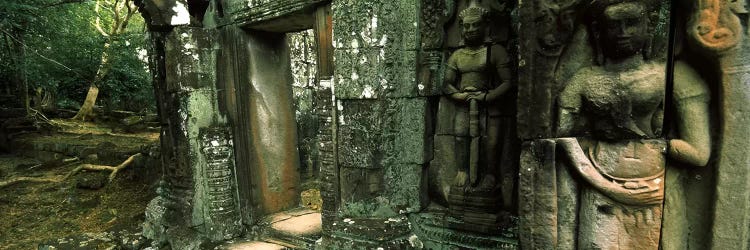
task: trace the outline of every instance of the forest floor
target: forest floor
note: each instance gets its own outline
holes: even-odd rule
[[[113,245],[120,249],[139,249],[148,246],[141,234],[141,224],[145,218],[144,212],[147,204],[156,194],[156,188],[161,171],[159,164],[159,132],[124,133],[115,125],[106,125],[60,119],[51,121],[59,130],[52,132],[37,132],[23,133],[14,137],[10,143],[11,153],[0,153],[0,182],[23,176],[60,179],[82,164],[90,164],[116,166],[135,154],[142,153],[140,157],[117,174],[112,181],[108,183],[109,171],[82,171],[60,182],[20,182],[0,188],[0,249],[110,249]]]

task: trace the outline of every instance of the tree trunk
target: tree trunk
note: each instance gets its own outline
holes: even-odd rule
[[[72,119],[77,120],[85,121],[90,119],[93,115],[93,109],[97,99],[99,91],[98,85],[105,77],[109,70],[109,55],[108,51],[110,47],[110,41],[107,41],[104,46],[104,50],[102,51],[101,60],[95,77],[89,88],[86,98],[83,104],[77,113]]]
[[[22,42],[21,47],[21,68],[19,71],[21,81],[22,85],[22,91],[24,99],[24,103],[27,116],[32,116],[32,113],[30,105],[30,99],[28,91],[29,87],[28,85],[28,81],[26,75],[26,50]]]
[[[99,91],[98,87],[93,83],[89,88],[86,98],[83,104],[77,113],[72,119],[84,121],[91,118],[93,114],[93,108],[97,99]]]
[[[11,68],[11,77],[10,82],[16,92],[15,95],[21,97],[21,101],[25,104],[29,103],[27,90],[28,91],[25,73],[25,50],[23,41],[25,34],[24,30],[25,24],[21,24],[23,28],[13,28],[11,34],[7,34],[5,35],[8,45],[12,67]],[[25,106],[27,113],[29,113],[29,105]],[[14,104],[18,106],[18,103]]]
[[[15,55],[13,47],[13,41],[8,37],[10,36],[6,33],[4,34],[4,38],[5,48],[6,48],[11,65],[15,65]],[[4,86],[4,90],[6,95],[11,95],[13,94],[12,89],[13,81],[11,78],[9,82],[5,82]],[[13,71],[12,68],[11,71]]]
[[[15,61],[13,76],[13,81],[16,86],[18,93],[22,98],[27,115],[31,115],[30,100],[28,92],[28,83],[26,75],[26,50],[24,42],[26,23],[21,23],[21,27],[12,29],[13,33],[12,38],[14,37],[13,46]]]

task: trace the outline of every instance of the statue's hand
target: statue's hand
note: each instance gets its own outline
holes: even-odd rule
[[[467,101],[469,97],[469,94],[465,92],[458,92],[460,93],[455,93],[451,95],[451,99],[452,97],[454,100],[463,101]]]
[[[467,101],[467,102],[473,99],[480,100],[484,100],[484,96],[487,95],[479,91],[464,91],[466,92],[461,92],[452,94],[451,97],[456,100],[463,101]]]
[[[628,187],[624,187],[614,183],[611,183],[605,187],[600,187],[599,190],[609,197],[621,203],[632,205],[654,205],[661,204],[663,200],[663,189],[659,186],[639,185]]]
[[[469,95],[468,100],[472,100],[472,99],[480,101],[484,101],[486,99],[486,95],[488,94],[481,92],[471,92]]]
[[[456,176],[454,180],[454,185],[460,187],[461,187],[465,186],[468,179],[468,176],[466,172],[464,171],[459,171]]]

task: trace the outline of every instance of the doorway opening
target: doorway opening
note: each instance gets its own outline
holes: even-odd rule
[[[320,79],[330,79],[331,53],[330,6],[315,6],[305,11],[306,15],[298,14],[283,17],[259,24],[246,26],[244,36],[247,40],[242,43],[246,48],[249,56],[245,62],[238,65],[240,77],[248,79],[239,81],[237,94],[238,108],[238,130],[241,136],[237,146],[238,156],[238,176],[240,203],[244,205],[243,216],[248,224],[257,225],[261,233],[260,241],[264,244],[274,244],[289,248],[312,248],[322,233],[322,209],[319,150],[319,140],[321,131],[331,132],[320,127],[323,119],[331,119],[322,115],[320,101],[323,97],[330,104],[330,94],[320,94]]]

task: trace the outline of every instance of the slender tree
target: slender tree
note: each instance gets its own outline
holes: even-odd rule
[[[93,114],[93,108],[96,102],[99,92],[99,85],[109,72],[111,68],[111,50],[112,44],[118,36],[124,33],[131,19],[138,10],[132,0],[96,0],[95,7],[96,17],[93,24],[96,29],[105,39],[102,52],[100,57],[101,59],[95,76],[91,83],[83,104],[73,119],[84,121],[90,118]]]

